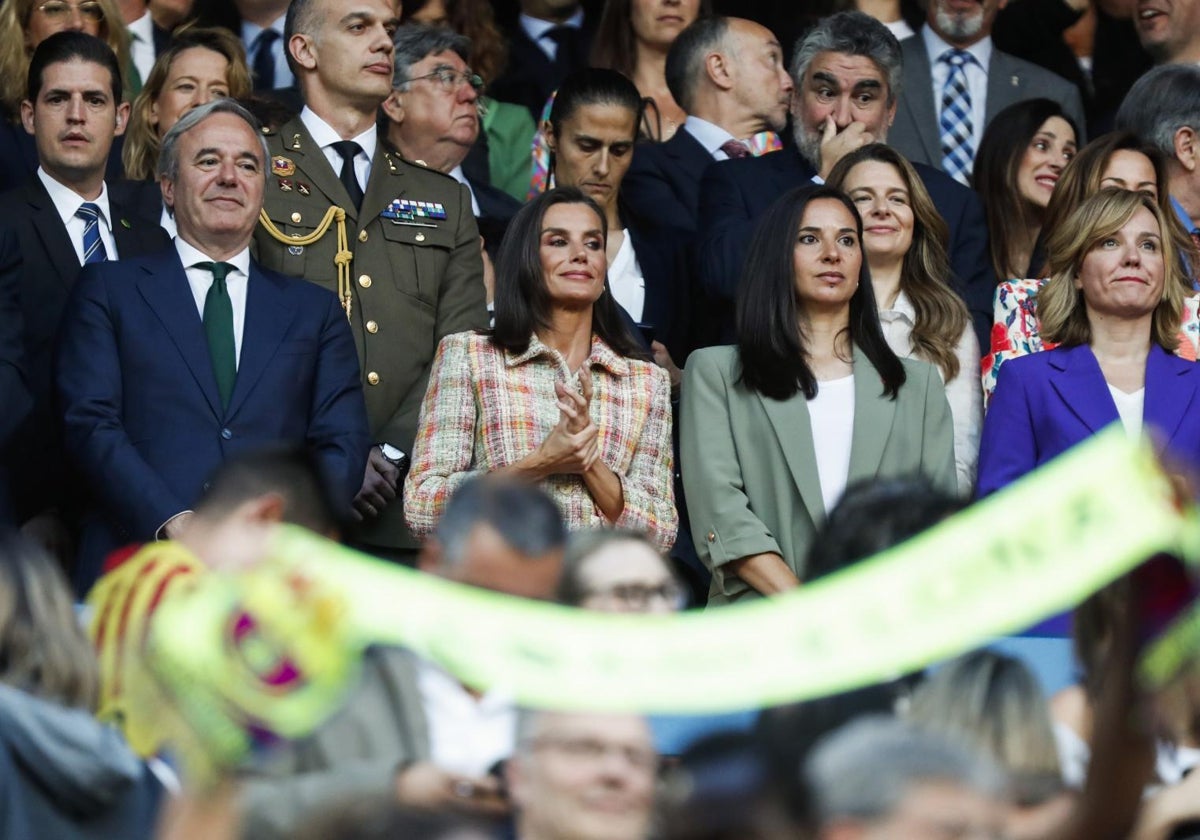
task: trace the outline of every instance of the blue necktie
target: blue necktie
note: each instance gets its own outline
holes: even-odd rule
[[[85,226],[83,234],[83,265],[107,261],[108,257],[105,247],[100,237],[99,228],[100,209],[95,203],[85,202],[77,209],[75,216],[85,221]]]
[[[965,64],[976,61],[969,53],[958,49],[952,49],[943,54],[938,60],[949,65],[949,72],[943,89],[939,122],[943,169],[961,183],[968,184],[973,164],[974,149],[972,144],[973,130],[971,97],[966,75]]]
[[[273,51],[273,44],[279,37],[278,33],[272,29],[264,29],[256,40],[256,48],[252,67],[254,79],[254,92],[272,91],[275,87],[275,67]]]

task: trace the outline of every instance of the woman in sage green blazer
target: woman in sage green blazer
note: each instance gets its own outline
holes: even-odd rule
[[[711,606],[787,591],[804,580],[804,559],[812,538],[847,483],[872,477],[925,473],[941,490],[956,493],[952,422],[938,371],[923,361],[898,359],[883,338],[862,246],[862,223],[851,201],[830,187],[805,186],[789,192],[769,208],[755,231],[739,284],[736,346],[698,350],[688,359],[682,391],[681,463],[693,535],[699,555],[713,573],[708,602]]]

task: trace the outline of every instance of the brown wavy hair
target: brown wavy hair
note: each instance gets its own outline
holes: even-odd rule
[[[937,210],[923,183],[913,167],[901,154],[885,144],[876,143],[862,147],[843,157],[833,169],[827,181],[828,185],[841,189],[851,170],[860,163],[872,161],[891,165],[900,175],[906,186],[914,216],[912,241],[901,268],[900,288],[914,305],[915,321],[911,334],[911,340],[917,356],[938,366],[946,383],[958,375],[959,363],[955,350],[970,321],[966,305],[950,286],[951,268],[948,252],[948,227]]]
[[[446,15],[445,20],[433,22],[437,25],[443,25],[471,40],[471,68],[489,85],[506,69],[508,54],[506,41],[495,21],[494,13],[490,0],[442,0]],[[401,24],[412,23],[415,16],[428,5],[429,0],[405,0],[402,10]]]
[[[169,48],[159,55],[132,107],[122,153],[122,159],[126,178],[133,180],[146,180],[154,178],[162,139],[157,129],[151,122],[152,107],[163,91],[172,64],[184,51],[195,48],[203,48],[222,55],[229,62],[226,74],[230,97],[236,99],[247,97],[253,88],[242,41],[224,28],[189,27],[178,29]]]
[[[1044,339],[1067,346],[1075,346],[1089,343],[1092,336],[1082,291],[1074,286],[1074,282],[1085,258],[1098,242],[1119,231],[1140,208],[1150,210],[1160,228],[1165,274],[1161,299],[1153,312],[1151,340],[1169,352],[1176,351],[1185,297],[1192,292],[1172,237],[1169,233],[1168,217],[1156,201],[1143,193],[1107,187],[1084,202],[1051,233],[1047,243],[1050,277],[1038,296],[1038,308]]]
[[[14,121],[20,119],[20,104],[26,93],[28,72],[34,45],[27,44],[28,25],[35,6],[40,0],[8,0],[0,5],[0,102],[7,111],[7,116]],[[129,92],[129,79],[125,78],[130,64],[129,36],[114,0],[96,0],[103,10],[104,18],[99,27],[98,36],[107,43],[116,55],[123,79],[123,91]]]

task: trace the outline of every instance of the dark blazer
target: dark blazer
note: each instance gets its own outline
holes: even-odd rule
[[[921,33],[917,33],[901,42],[903,61],[903,91],[899,99],[894,123],[888,133],[888,142],[912,161],[940,168],[943,162],[940,147],[938,112],[933,98],[931,64]],[[1074,122],[1080,135],[1078,139],[1080,147],[1085,143],[1086,121],[1079,88],[1068,81],[1040,67],[994,48],[989,62],[985,117],[989,123],[999,111],[1020,101],[1041,97],[1057,101]]]
[[[1087,345],[1038,352],[1004,363],[983,424],[976,493],[980,498],[1007,485],[1120,419],[1097,359]],[[1200,467],[1200,406],[1196,397],[1200,387],[1200,366],[1153,345],[1146,363],[1143,422],[1160,449],[1193,468]]]
[[[481,213],[476,219],[480,234],[483,238],[489,255],[494,262],[497,258],[499,248],[510,222],[522,205],[510,195],[486,182],[478,181],[467,174],[467,180]]]
[[[692,233],[696,230],[701,178],[707,167],[714,162],[714,157],[683,127],[664,143],[643,142],[636,146],[630,167],[621,185],[622,198],[643,213],[651,214],[661,223]]]
[[[40,179],[35,175],[23,185],[0,196],[0,229],[11,232],[20,244],[22,259],[17,263],[0,263],[0,269],[20,291],[24,354],[29,386],[34,400],[32,413],[20,430],[10,459],[12,484],[19,517],[24,520],[51,507],[72,507],[74,497],[62,491],[71,482],[64,480],[65,463],[61,439],[61,415],[55,405],[53,379],[53,352],[61,317],[81,267],[64,224]],[[116,190],[108,190],[113,235],[119,258],[137,257],[165,249],[171,241],[158,224],[158,217],[143,218]]]
[[[370,442],[355,347],[346,318],[334,295],[320,287],[251,265],[242,344],[236,382],[227,410],[222,408],[199,312],[176,251],[170,249],[149,257],[88,266],[80,276],[63,320],[56,382],[65,417],[66,445],[103,507],[81,538],[80,569],[84,575],[97,573],[107,552],[125,542],[151,540],[164,521],[197,503],[213,470],[228,457],[276,445],[304,445],[316,455],[333,501],[347,508],[361,484]]]
[[[507,66],[499,77],[492,82],[487,91],[488,95],[497,100],[519,104],[528,108],[536,124],[540,121],[543,109],[550,96],[570,73],[589,66],[589,58],[595,29],[586,17],[579,34],[579,47],[573,62],[568,66],[550,60],[538,45],[528,37],[517,19],[505,31],[509,47]]]
[[[699,279],[715,301],[730,303],[735,299],[738,280],[755,223],[768,206],[788,190],[809,183],[815,173],[812,167],[792,148],[758,157],[718,162],[708,167],[701,182],[697,245]],[[939,170],[920,164],[914,165],[935,206],[949,227],[949,255],[956,285],[972,312],[981,347],[987,347],[992,320],[992,297],[997,281],[989,260],[987,228],[983,208],[977,195]],[[732,307],[727,308],[724,332],[727,339],[732,338]]]
[[[0,456],[13,445],[18,429],[32,408],[32,400],[27,383],[22,340],[23,328],[18,277],[21,254],[16,234],[10,229],[0,228],[0,407]],[[7,457],[0,457],[0,528],[17,526],[18,522],[9,490]]]

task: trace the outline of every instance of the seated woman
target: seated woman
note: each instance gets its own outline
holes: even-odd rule
[[[162,204],[157,182],[156,170],[162,138],[186,111],[220,97],[242,98],[250,94],[252,86],[244,49],[239,39],[223,28],[197,28],[180,29],[166,50],[160,53],[140,93],[133,102],[123,153],[126,177],[132,181],[146,182],[145,188],[137,191],[138,207],[147,218],[161,218],[164,229],[174,236],[174,220]]]
[[[973,171],[973,186],[980,195],[986,211],[992,261],[997,277],[1004,279],[1024,277],[1045,218],[1046,209],[1063,169],[1076,153],[1078,130],[1057,102],[1039,98],[1019,102],[1000,111],[990,122],[977,150]]]
[[[21,122],[21,101],[26,98],[28,72],[33,51],[47,37],[61,31],[80,31],[103,39],[117,56],[119,68],[130,68],[129,36],[116,3],[112,0],[11,0],[0,5],[0,160],[5,164],[0,169],[0,191],[20,185],[35,174],[39,165],[37,151],[32,134],[26,131]],[[105,179],[112,181],[121,178],[120,136],[113,142]]]
[[[1037,293],[1045,282],[1045,240],[1049,232],[1058,227],[1084,200],[1106,186],[1143,192],[1157,200],[1166,217],[1178,250],[1190,265],[1196,264],[1193,242],[1175,218],[1168,189],[1166,168],[1161,155],[1154,147],[1145,145],[1131,132],[1114,132],[1099,137],[1084,147],[1064,170],[1046,209],[1045,224],[1034,252],[1029,278],[1000,282],[995,294],[994,321],[990,351],[983,361],[983,388],[990,399],[1000,367],[1008,359],[1054,347],[1045,343],[1036,311]],[[1200,341],[1200,320],[1196,318],[1197,300],[1189,288],[1181,334],[1188,340],[1179,342],[1178,354],[1194,360]]]
[[[605,0],[592,49],[591,66],[615,70],[633,81],[640,96],[646,100],[647,108],[641,116],[640,134],[653,142],[665,142],[682,126],[687,115],[675,101],[668,88],[665,75],[666,56],[679,33],[699,17],[711,13],[711,0],[676,0],[672,3],[665,3],[660,0]]]
[[[982,411],[981,391],[978,382],[980,352],[966,305],[949,285],[950,269],[947,247],[948,230],[919,177],[908,161],[891,147],[873,143],[844,156],[833,169],[827,183],[845,192],[857,207],[864,224],[863,246],[868,258],[872,287],[885,337],[892,351],[902,358],[918,358],[936,365],[944,384],[954,423],[955,460],[960,494],[969,496],[973,487]]]
[[[642,100],[632,82],[614,70],[588,69],[571,74],[559,89],[543,132],[551,153],[550,166],[557,186],[576,187],[597,203],[604,212],[608,229],[607,250],[609,287],[615,300],[646,333],[656,360],[670,372],[673,385],[678,388],[681,374],[675,360],[682,364],[693,345],[709,342],[709,337],[693,337],[691,331],[697,327],[690,317],[696,303],[687,292],[686,242],[671,229],[650,223],[621,200],[621,186],[635,152],[637,126],[642,110]]]
[[[1200,412],[1190,409],[1200,382],[1200,366],[1172,355],[1179,344],[1178,330],[1187,286],[1167,218],[1156,201],[1139,192],[1106,187],[1079,207],[1048,238],[1050,278],[1038,297],[1044,339],[1059,345],[1056,349],[1011,360],[1003,367],[982,429],[977,494],[982,497],[1005,486],[1119,419],[1131,437],[1152,429],[1155,442],[1185,465],[1200,466]]]
[[[420,414],[412,467],[404,483],[404,513],[410,527],[420,537],[432,531],[453,491],[474,474],[496,472],[539,481],[560,506],[571,530],[607,525],[642,530],[664,552],[673,544],[678,521],[672,489],[670,380],[666,372],[646,358],[626,328],[606,283],[606,216],[596,204],[576,188],[554,189],[529,203],[515,216],[501,249],[497,268],[495,325],[490,334],[462,333],[444,337],[439,347]]]
[[[719,605],[790,590],[806,578],[804,559],[815,532],[850,481],[923,472],[942,490],[956,491],[952,422],[941,380],[932,365],[916,360],[901,360],[890,350],[882,333],[862,246],[862,222],[849,199],[834,188],[807,186],[788,192],[767,210],[753,236],[739,285],[736,318],[737,345],[694,351],[685,370],[681,409],[681,459],[693,534],[700,557],[713,572],[708,604]]]

